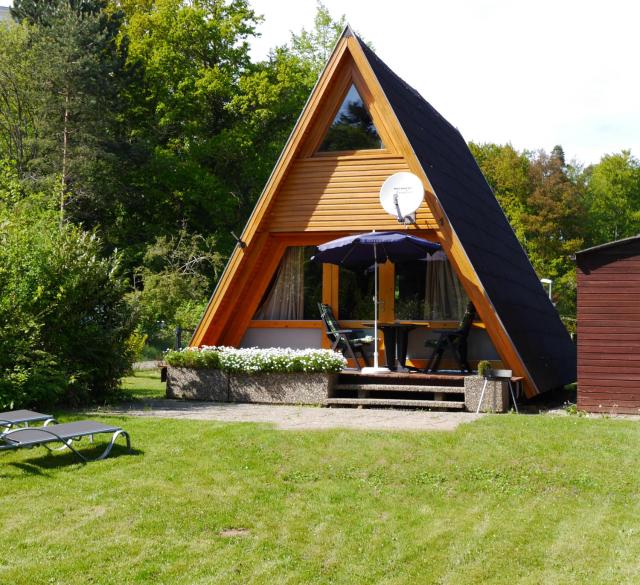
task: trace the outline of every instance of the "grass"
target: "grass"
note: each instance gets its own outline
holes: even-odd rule
[[[277,431],[261,425],[114,417],[110,419],[130,430],[136,451],[131,456],[119,449],[113,458],[82,466],[66,455],[35,450],[0,454],[0,522],[5,537],[0,552],[0,580],[13,583],[108,584],[136,583],[375,584],[435,583],[444,584],[500,583],[509,584],[637,583],[640,569],[640,478],[637,467],[640,427],[636,422],[565,417],[504,415],[487,417],[452,432],[408,433],[346,431]]]
[[[165,383],[160,381],[160,369],[153,369],[151,370],[137,370],[130,376],[123,378],[121,386],[126,398],[130,398],[134,400],[166,398],[166,388]]]

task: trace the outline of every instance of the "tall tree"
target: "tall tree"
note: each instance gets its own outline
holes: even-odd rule
[[[27,178],[49,182],[55,177],[58,183],[60,220],[66,217],[92,226],[103,222],[102,211],[114,203],[108,188],[116,169],[114,146],[117,141],[114,122],[119,111],[118,88],[123,61],[115,42],[119,24],[119,14],[104,12],[105,2],[98,0],[56,0],[49,2],[34,0],[16,0],[13,10],[19,23],[19,29],[28,36],[24,52],[31,67],[29,79],[24,85],[31,90],[32,108],[37,114],[35,147],[31,149],[29,160],[23,164]]]
[[[561,315],[570,329],[575,327],[575,269],[570,256],[584,245],[588,224],[585,203],[584,173],[581,167],[566,162],[563,149],[557,145],[549,155],[543,151],[532,153],[519,153],[509,145],[504,146],[492,144],[475,145],[471,143],[470,148],[529,257],[535,270],[541,278],[551,278],[554,282],[554,300]]]
[[[605,155],[598,164],[589,169],[587,173],[588,177],[587,203],[589,208],[590,224],[589,244],[597,244],[633,235],[640,233],[640,161],[632,155],[628,149],[617,154]]]
[[[230,154],[224,138],[237,121],[237,116],[230,108],[230,103],[237,94],[240,81],[250,64],[248,38],[254,35],[258,18],[245,0],[198,0],[187,3],[180,0],[124,0],[117,4],[125,12],[125,24],[120,35],[121,45],[127,45],[129,66],[140,71],[141,82],[137,87],[139,91],[127,93],[129,117],[127,121],[132,148],[136,154],[136,166],[129,169],[127,210],[138,219],[137,230],[144,242],[150,242],[158,235],[175,233],[185,224],[190,231],[223,234],[221,240],[230,244],[229,230],[236,220],[237,204],[226,168]]]
[[[532,158],[530,166],[530,177],[533,189],[527,203],[528,209],[524,218],[527,225],[526,232],[530,238],[532,249],[541,263],[547,263],[554,259],[568,257],[584,243],[583,230],[586,217],[584,202],[584,196],[579,185],[571,181],[568,167],[565,162],[564,155],[560,147],[555,147],[550,156],[541,150]]]
[[[38,101],[37,88],[33,81],[35,63],[30,48],[29,28],[20,26],[0,27],[0,157],[14,162],[19,175],[25,175],[28,163],[37,156],[38,139],[42,131],[42,120],[36,106]]]
[[[576,287],[575,282],[575,267],[571,256],[584,245],[584,227],[587,223],[587,215],[584,203],[584,188],[581,182],[575,180],[576,175],[571,166],[566,163],[562,149],[557,146],[550,156],[541,150],[531,157],[530,176],[533,189],[527,203],[527,209],[522,218],[525,225],[526,247],[533,265],[540,276],[554,280],[555,300],[561,316],[571,320],[575,314]],[[573,321],[565,321],[570,328]]]
[[[520,241],[526,245],[526,233],[525,214],[527,210],[528,200],[533,190],[530,173],[530,161],[525,154],[517,152],[510,144],[500,145],[490,143],[480,144],[469,143],[469,146],[483,174],[487,180]]]
[[[43,26],[51,26],[66,10],[70,9],[77,14],[94,14],[104,8],[105,0],[14,0],[13,5],[10,10],[12,16],[15,21],[20,23],[25,22],[31,24]]]
[[[316,14],[314,20],[314,27],[309,31],[303,28],[299,34],[292,34],[289,45],[291,53],[307,64],[317,76],[324,67],[340,34],[346,25],[346,17],[343,15],[336,20],[331,15],[328,8],[319,0],[316,4]]]

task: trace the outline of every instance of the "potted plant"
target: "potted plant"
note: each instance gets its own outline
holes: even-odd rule
[[[493,367],[490,361],[486,360],[483,360],[478,363],[478,375],[486,378],[491,376],[493,371]]]

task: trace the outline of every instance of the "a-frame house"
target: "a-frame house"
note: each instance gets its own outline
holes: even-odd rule
[[[192,339],[191,346],[220,345],[327,346],[319,316],[310,314],[275,318],[267,312],[257,315],[269,294],[273,302],[276,274],[282,282],[286,250],[317,245],[344,235],[375,230],[407,229],[414,235],[440,242],[459,285],[476,307],[479,319],[474,328],[476,338],[471,360],[490,358],[523,378],[527,397],[575,381],[576,350],[507,220],[460,133],[391,70],[347,27],[341,36],[300,117],[268,181]],[[409,171],[421,178],[426,194],[413,226],[399,227],[396,219],[385,212],[379,204],[379,190],[386,177],[400,171]],[[312,295],[311,312],[317,300],[328,303],[345,326],[361,326],[363,319],[352,306],[348,311],[340,305],[353,299],[355,293],[341,291],[347,280],[336,266],[324,265],[318,278],[304,294]],[[380,270],[381,319],[390,321],[405,318],[396,311],[403,301],[400,268],[385,263]],[[412,312],[408,318],[416,323],[408,358],[420,365],[425,336],[429,328],[455,327],[455,319],[419,319]],[[405,271],[408,280],[414,277],[412,270]],[[350,143],[350,132],[360,136]]]

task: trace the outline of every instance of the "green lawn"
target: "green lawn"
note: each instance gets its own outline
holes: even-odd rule
[[[111,584],[146,583],[368,584],[479,583],[575,584],[638,583],[640,568],[640,478],[638,471],[640,426],[637,422],[566,417],[501,415],[486,417],[455,432],[407,433],[341,431],[287,432],[252,424],[223,424],[200,421],[111,418],[131,431],[135,451],[81,467],[65,454],[45,455],[42,450],[0,454],[0,521],[4,538],[0,553],[0,580],[7,583]]]
[[[131,398],[135,400],[144,399],[166,398],[166,384],[160,381],[160,369],[154,369],[152,370],[139,370],[134,372],[133,375],[123,378],[122,383],[122,388],[127,398]]]

